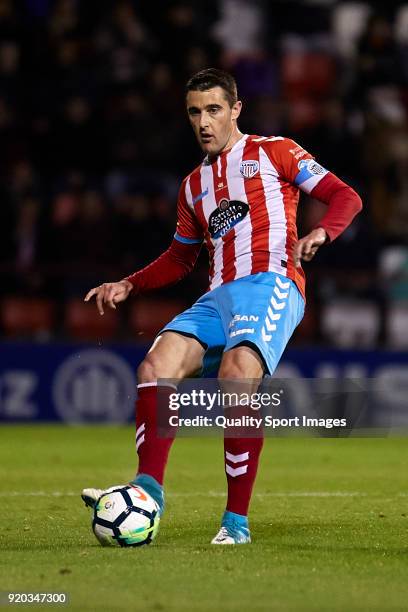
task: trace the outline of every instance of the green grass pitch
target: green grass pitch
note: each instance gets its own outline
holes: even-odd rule
[[[221,439],[179,438],[173,448],[167,476],[167,506],[158,539],[150,546],[133,549],[101,548],[90,528],[91,514],[78,497],[83,486],[107,486],[126,482],[135,473],[134,429],[127,427],[3,426],[0,430],[1,531],[0,536],[0,591],[67,592],[70,610],[251,610],[302,611],[406,610],[408,606],[408,441],[402,438],[374,439],[269,439],[265,446],[250,517],[253,544],[233,547],[209,546],[209,541],[217,531],[225,499]]]

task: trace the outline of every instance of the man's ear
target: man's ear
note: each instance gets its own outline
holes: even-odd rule
[[[234,120],[238,119],[242,109],[242,103],[239,99],[233,106],[232,109],[231,118]]]

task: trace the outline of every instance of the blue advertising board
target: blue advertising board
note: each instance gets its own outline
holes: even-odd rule
[[[147,349],[136,345],[117,345],[107,346],[67,344],[1,343],[0,348],[0,422],[60,421],[70,423],[114,422],[123,423],[133,420],[136,387],[135,372]],[[366,351],[345,351],[305,349],[287,351],[276,373],[276,377],[304,379],[323,378],[340,379],[344,378],[363,379],[373,378],[379,382],[378,389],[384,396],[384,406],[388,403],[406,415],[408,411],[408,352]]]

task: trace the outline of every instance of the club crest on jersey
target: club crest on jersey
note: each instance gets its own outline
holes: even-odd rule
[[[252,178],[259,170],[259,162],[256,160],[245,160],[240,163],[240,171],[241,175],[245,178]]]

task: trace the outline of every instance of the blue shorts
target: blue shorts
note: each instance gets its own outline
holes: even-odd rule
[[[216,288],[200,297],[191,307],[178,315],[159,332],[172,331],[196,338],[206,349],[203,364],[202,376],[215,372],[219,367],[223,353],[241,344],[250,346],[260,354],[264,362],[266,373],[273,373],[293,332],[302,319],[304,312],[304,301],[294,282],[285,276],[272,272],[264,272],[244,277]]]

